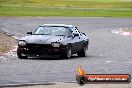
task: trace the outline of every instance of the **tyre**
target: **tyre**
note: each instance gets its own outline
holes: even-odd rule
[[[69,45],[67,45],[66,50],[61,56],[61,58],[68,59],[71,57],[71,46]]]
[[[76,54],[80,57],[86,57],[87,56],[87,52],[88,48],[87,50],[87,45],[85,45],[84,44],[83,49],[82,49]]]
[[[17,55],[19,59],[27,59],[29,57],[27,56],[23,56],[21,52],[17,51]]]

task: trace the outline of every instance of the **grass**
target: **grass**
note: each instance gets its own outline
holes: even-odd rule
[[[22,8],[24,7],[15,8],[17,7],[4,8],[6,7],[1,7],[0,11],[0,15],[3,16],[70,16],[74,17],[74,16],[78,17],[82,16],[80,17],[85,17],[89,16],[90,17],[94,16],[97,17],[101,16],[106,17],[127,17],[125,16],[130,17],[132,17],[132,10],[118,10],[120,11],[116,10],[100,9],[72,9],[64,8],[65,9],[56,8],[58,9],[54,8],[42,8],[26,7]]]
[[[66,16],[85,17],[105,17],[132,17],[132,3],[131,1],[123,0],[53,0],[55,1],[51,0],[0,0],[0,16]]]
[[[33,6],[48,7],[69,7],[73,8],[71,7],[82,8],[132,8],[132,2],[128,1],[114,0],[116,1],[112,0],[53,0],[55,1],[51,0],[0,0],[0,5],[6,5],[4,6],[12,5],[17,6],[15,5],[26,6]]]

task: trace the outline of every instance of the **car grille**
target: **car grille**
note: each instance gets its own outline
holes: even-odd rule
[[[26,47],[27,48],[29,49],[29,53],[47,53],[51,50],[52,46],[49,44],[27,44]]]
[[[51,48],[52,47],[51,44],[27,44],[27,47],[38,48]]]

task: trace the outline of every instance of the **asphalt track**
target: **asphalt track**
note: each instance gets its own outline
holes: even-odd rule
[[[71,59],[63,59],[59,60],[53,59],[32,59],[22,60],[18,59],[15,55],[9,58],[16,58],[14,59],[1,62],[0,63],[0,85],[12,84],[16,84],[37,83],[41,83],[62,82],[75,82],[75,78],[77,71],[77,67],[81,65],[86,71],[89,74],[111,74],[109,73],[116,74],[131,74],[132,76],[132,37],[130,36],[126,36],[118,35],[111,33],[111,29],[112,30],[120,28],[132,27],[132,18],[102,18],[76,17],[25,17],[0,17],[0,30],[6,32],[10,33],[19,38],[25,36],[27,31],[33,31],[40,25],[46,23],[59,23],[72,24],[78,26],[79,30],[86,33],[86,34],[90,39],[90,43],[89,47],[88,56],[83,58],[80,58],[75,55],[73,55]],[[5,57],[0,57],[3,58]]]

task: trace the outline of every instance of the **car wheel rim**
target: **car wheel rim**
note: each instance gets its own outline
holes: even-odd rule
[[[70,58],[71,54],[71,49],[70,47],[67,51],[67,57]]]
[[[84,47],[84,52],[86,56],[87,54],[87,49],[85,45]]]

